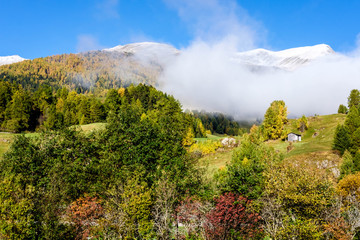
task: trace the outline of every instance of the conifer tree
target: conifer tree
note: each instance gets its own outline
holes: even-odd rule
[[[360,94],[359,90],[355,89],[353,89],[350,93],[349,97],[348,98],[348,107],[350,108],[354,106],[358,108],[360,103]]]
[[[29,123],[31,110],[31,103],[30,99],[28,95],[23,89],[18,89],[14,94],[10,103],[5,112],[5,121],[4,123],[6,128],[10,130],[15,132],[19,132],[25,130],[29,127]]]
[[[347,126],[349,130],[349,133],[351,133],[355,132],[356,129],[360,127],[360,116],[358,108],[356,106],[352,106],[347,116],[346,115],[345,126]]]
[[[352,155],[351,154],[348,150],[345,150],[345,151],[342,158],[343,160],[340,166],[340,179],[344,178],[343,177],[352,173],[355,171],[355,167]]]
[[[344,154],[345,150],[349,149],[350,145],[350,136],[349,131],[347,127],[343,125],[338,125],[335,131],[335,135],[333,145],[333,149],[335,150],[339,150],[342,156]]]
[[[354,156],[357,153],[360,148],[360,128],[358,128],[355,130],[356,131],[352,133],[351,138],[351,144],[350,151]]]

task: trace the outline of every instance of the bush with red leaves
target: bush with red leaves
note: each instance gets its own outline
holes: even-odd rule
[[[103,209],[101,205],[99,200],[95,197],[85,196],[86,197],[81,197],[71,204],[67,210],[67,215],[70,221],[75,225],[76,233],[76,239],[86,239],[90,236],[91,228],[96,224],[96,220],[100,218],[103,213]]]
[[[261,217],[256,213],[248,209],[251,201],[244,197],[237,195],[233,193],[227,193],[215,199],[216,204],[214,209],[207,214],[207,223],[205,226],[205,230],[207,239],[253,239],[262,234],[262,230],[260,226],[260,221]]]

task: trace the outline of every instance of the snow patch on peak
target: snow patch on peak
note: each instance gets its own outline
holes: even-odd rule
[[[261,67],[267,67],[278,68],[289,71],[294,70],[310,61],[326,56],[331,55],[335,53],[331,47],[325,44],[318,44],[320,45],[301,47],[288,49],[280,51],[272,51],[264,49],[256,49],[244,52],[236,53],[232,60],[240,63],[252,66]]]
[[[309,59],[313,59],[334,53],[333,49],[328,45],[324,44],[319,44],[319,45],[294,48],[289,49],[281,51],[275,52],[275,54],[277,54],[282,57],[293,57],[295,56],[304,58]]]
[[[143,42],[139,43],[135,43],[124,45],[119,45],[112,48],[104,49],[102,50],[111,52],[113,51],[117,52],[130,53],[135,54],[143,52],[162,52],[166,51],[168,53],[178,54],[179,50],[168,44],[159,43],[153,42]]]
[[[166,64],[174,59],[174,57],[178,55],[181,52],[169,44],[158,43],[152,42],[143,42],[139,43],[135,43],[124,45],[120,45],[112,48],[104,49],[102,51],[108,52],[112,52],[123,53],[124,55],[131,56],[143,62],[150,63],[158,63],[162,65]]]
[[[17,55],[14,55],[10,56],[0,56],[0,66],[3,65],[10,64],[23,61],[28,59],[26,59],[21,57]]]

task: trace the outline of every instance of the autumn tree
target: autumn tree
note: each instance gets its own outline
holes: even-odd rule
[[[304,114],[302,117],[297,120],[297,127],[300,132],[303,132],[308,129],[309,125],[307,117]]]
[[[253,212],[250,208],[251,201],[244,197],[230,192],[225,194],[224,194],[215,199],[215,208],[207,214],[207,218],[208,222],[205,228],[206,234],[209,239],[253,239],[262,233],[262,229],[260,227],[260,221],[261,217],[257,213]]]
[[[277,239],[278,238],[282,239],[287,236],[295,237],[298,233],[300,239],[318,239],[321,234],[321,222],[325,222],[329,214],[333,212],[332,204],[335,200],[335,190],[331,180],[328,177],[305,168],[297,163],[292,164],[288,162],[282,162],[267,169],[264,174],[265,180],[265,189],[261,201],[264,206],[262,213],[263,219],[265,223],[264,230],[269,234],[271,238]]]
[[[103,208],[99,199],[95,197],[88,196],[84,196],[77,199],[77,200],[70,204],[67,210],[67,217],[69,221],[75,225],[76,237],[75,239],[86,239],[89,237],[93,237],[92,234],[93,234],[92,229],[97,221],[103,214]]]
[[[277,100],[272,102],[270,106],[267,110],[264,116],[263,127],[264,125],[264,134],[266,139],[277,139],[281,137],[283,133],[284,128],[284,124],[287,123],[287,107],[285,106],[285,102],[281,100]]]
[[[342,197],[343,209],[343,214],[345,222],[350,226],[350,231],[352,239],[360,233],[359,228],[360,230],[360,221],[359,217],[360,213],[360,172],[356,172],[358,173],[348,175],[338,182],[337,188],[338,194]]]

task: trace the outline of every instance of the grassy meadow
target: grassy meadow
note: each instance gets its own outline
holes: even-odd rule
[[[332,164],[336,164],[340,161],[340,157],[332,149],[332,144],[336,126],[344,123],[346,115],[344,114],[333,114],[331,115],[317,116],[308,118],[309,124],[309,128],[302,135],[302,141],[293,143],[290,151],[287,150],[289,142],[281,140],[267,141],[267,144],[273,147],[277,151],[283,153],[285,157],[285,161],[289,161],[302,163],[308,166],[314,166],[321,161],[326,160]],[[205,155],[200,159],[201,163],[208,166],[209,174],[220,168],[224,168],[231,160],[234,148],[229,149],[225,149],[212,154]],[[291,132],[300,133],[297,129],[296,123],[296,119],[290,119],[288,123],[286,124],[285,129]],[[212,139],[219,140],[226,136],[214,138]],[[237,138],[238,141],[241,141],[241,138]],[[201,140],[206,142],[206,139]],[[198,141],[201,139],[195,139]]]
[[[1,159],[3,155],[9,148],[15,136],[20,135],[16,133],[4,132],[0,132],[0,159]],[[105,123],[94,123],[90,124],[82,125],[75,126],[75,127],[80,129],[85,132],[89,132],[93,131],[97,129],[103,128],[105,127]],[[33,137],[38,136],[39,133],[35,133],[37,132],[33,133],[23,133],[28,137]]]

